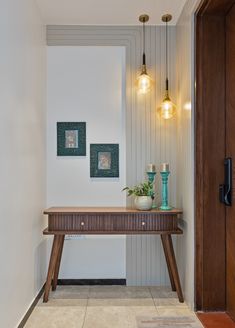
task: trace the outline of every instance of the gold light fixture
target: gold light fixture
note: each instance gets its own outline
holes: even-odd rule
[[[149,92],[151,88],[151,85],[152,81],[150,77],[147,72],[146,64],[145,45],[145,23],[149,21],[149,16],[145,14],[144,14],[139,17],[139,21],[143,24],[143,45],[142,64],[141,73],[137,80],[137,84],[138,90],[140,94],[145,94]]]
[[[166,75],[165,96],[161,105],[159,109],[160,115],[163,119],[169,119],[173,117],[175,113],[176,108],[175,104],[171,101],[169,94],[169,89],[168,70],[168,21],[169,23],[172,19],[172,16],[169,14],[167,14],[162,16],[162,20],[165,24],[166,22]]]

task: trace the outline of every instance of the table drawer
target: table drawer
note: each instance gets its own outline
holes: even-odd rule
[[[125,217],[121,217],[117,220],[114,221],[114,230],[117,231],[152,231],[167,231],[177,229],[178,225],[178,221],[177,216],[167,215],[157,215],[153,214],[149,215],[148,213],[144,214],[140,213],[142,214],[129,215]]]
[[[115,214],[101,214],[97,215],[87,214],[62,214],[64,215],[58,214],[49,215],[49,220],[48,231],[56,231],[85,232],[91,233],[100,232],[113,232],[115,233],[120,232],[127,233],[132,231],[136,232],[147,231],[164,231],[177,230],[178,224],[177,216],[175,216],[164,214],[157,214],[149,212],[145,214],[142,213],[138,214],[119,215]]]
[[[53,215],[49,216],[49,222],[48,229],[58,231],[58,230],[75,231],[111,231],[113,228],[113,222],[112,218],[102,215],[88,215],[86,214],[82,215],[71,214],[65,215],[55,214],[57,215]]]

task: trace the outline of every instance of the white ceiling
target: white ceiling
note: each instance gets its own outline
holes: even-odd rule
[[[170,13],[174,16],[171,24],[176,24],[183,7],[187,0],[36,0],[41,11],[45,24],[67,24],[90,25],[135,25],[139,24],[138,19],[139,15],[145,13],[149,14],[150,20],[148,24],[153,25],[157,25],[162,24],[161,20],[161,16],[166,13]]]

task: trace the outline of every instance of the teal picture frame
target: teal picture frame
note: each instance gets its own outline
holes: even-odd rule
[[[93,178],[118,178],[119,176],[119,144],[90,144],[90,177]]]
[[[86,123],[84,122],[57,122],[57,156],[86,156]]]

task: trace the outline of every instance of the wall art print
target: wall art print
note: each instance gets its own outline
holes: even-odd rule
[[[86,156],[86,123],[84,122],[57,122],[57,156]]]
[[[90,147],[90,177],[99,178],[106,178],[119,177],[119,144],[91,144]]]

